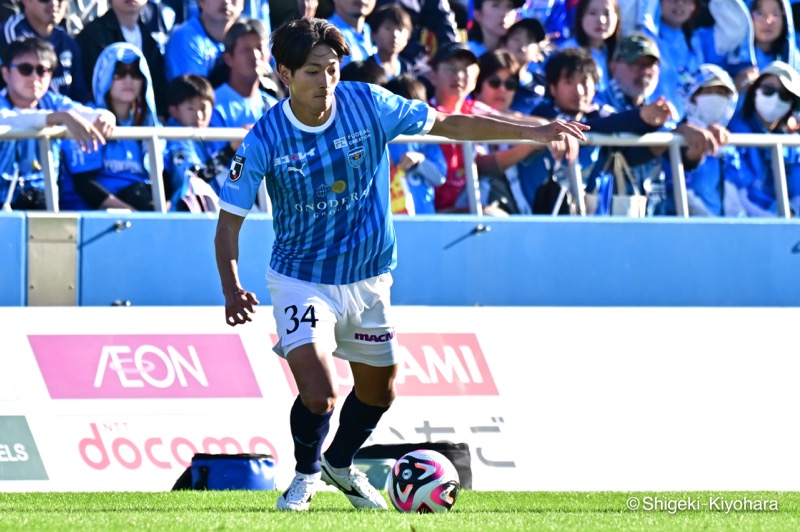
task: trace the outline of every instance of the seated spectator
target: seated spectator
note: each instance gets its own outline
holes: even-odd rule
[[[487,145],[486,150],[494,156],[495,165],[484,164],[480,179],[481,204],[487,209],[501,210],[509,214],[531,214],[531,210],[522,192],[517,164],[535,152],[544,150],[545,146],[533,144],[499,145]],[[482,55],[479,59],[479,71],[474,96],[477,101],[485,104],[498,111],[511,113],[510,106],[519,85],[520,67],[514,56],[508,51],[501,48]],[[459,199],[455,205],[460,206],[466,201],[465,197]]]
[[[154,210],[147,149],[143,141],[131,140],[110,140],[102,149],[88,154],[80,151],[71,141],[66,141],[64,148],[64,172],[60,191],[62,208],[72,210],[105,209]],[[94,68],[93,85],[94,105],[99,109],[106,108],[115,114],[118,126],[158,126],[152,85],[147,63],[139,49],[128,43],[113,43],[103,50]],[[166,197],[169,198],[172,190],[165,186]]]
[[[580,121],[590,125],[593,132],[609,134],[626,132],[640,135],[656,131],[670,115],[670,109],[665,101],[659,100],[644,106],[619,112],[607,107],[599,107],[593,102],[595,98],[595,83],[599,77],[599,70],[590,52],[584,48],[567,48],[555,53],[545,65],[545,73],[548,90],[548,99],[533,110],[533,114],[547,119],[560,118]],[[550,152],[538,152],[520,163],[519,167],[523,193],[532,207],[538,189],[551,174],[559,182],[568,182],[564,173],[565,169]],[[578,160],[585,179],[591,174],[599,152],[599,146],[585,146],[580,149]]]
[[[750,11],[753,23],[753,40],[757,68],[762,69],[774,61],[786,62],[795,69],[800,68],[800,52],[798,52],[795,32],[789,0],[753,0],[750,4]]]
[[[147,30],[142,20],[142,11],[148,5],[147,0],[110,0],[110,9],[103,15],[89,22],[76,38],[82,52],[82,61],[84,65],[94,65],[103,49],[110,44],[116,42],[128,42],[141,50],[150,68],[159,116],[166,116],[166,80],[164,59],[159,44]],[[92,71],[86,70],[85,75],[86,85],[91,86]]]
[[[112,132],[115,122],[113,115],[106,111],[94,110],[79,104],[49,89],[57,58],[52,45],[36,36],[11,42],[0,54],[2,64],[0,71],[7,87],[0,93],[0,125],[9,126],[13,129],[39,129],[49,126],[63,125],[67,128],[80,150],[86,151],[97,150]],[[46,208],[44,175],[42,162],[45,157],[51,156],[55,166],[54,170],[58,174],[62,141],[56,139],[50,140],[50,154],[41,154],[38,139],[18,139],[0,141],[0,203],[5,209],[42,210]]]
[[[377,0],[376,9],[388,4],[399,3],[411,17],[412,25],[412,30],[408,45],[401,51],[401,57],[411,65],[412,73],[417,77],[424,75],[430,70],[429,61],[431,53],[440,48],[459,41],[455,16],[452,4],[449,0]]]
[[[492,51],[501,46],[501,42],[508,30],[514,23],[517,17],[517,9],[523,6],[524,0],[474,0],[473,7],[473,21],[468,33],[468,45],[475,55],[479,57],[488,51]]]
[[[170,81],[181,74],[197,74],[210,79],[224,48],[224,42],[226,34],[240,16],[243,8],[243,0],[197,0],[200,10],[199,16],[191,18],[174,28],[167,43],[165,56],[167,81]]]
[[[170,202],[174,209],[188,189],[188,184],[192,178],[197,177],[210,184],[215,193],[219,190],[218,175],[227,176],[228,166],[221,165],[215,157],[210,143],[187,139],[167,140],[164,161],[164,171],[172,184],[171,188],[175,191]],[[169,127],[185,127],[204,128],[209,126],[215,101],[214,90],[209,82],[201,76],[188,74],[174,79],[168,87],[168,111],[170,117],[166,124]]]
[[[389,4],[375,10],[368,19],[372,32],[377,51],[368,59],[379,65],[384,71],[389,80],[402,73],[411,72],[411,65],[404,59],[400,59],[400,54],[408,44],[412,29],[410,15],[398,4]]]
[[[400,187],[408,191],[405,199],[405,212],[418,215],[435,213],[434,199],[435,195],[434,187],[441,186],[445,181],[446,165],[441,148],[437,144],[412,142],[406,143],[393,142],[388,145],[390,158],[392,181],[405,180],[405,186]],[[387,90],[405,98],[428,101],[425,85],[410,74],[400,74],[387,82],[385,86]]]
[[[473,52],[478,57],[501,46],[509,28],[513,25],[517,18],[517,9],[523,6],[524,0],[474,0],[470,27],[468,31],[468,44]]]
[[[578,0],[573,31],[573,37],[560,44],[560,49],[576,47],[582,47],[590,52],[598,69],[598,76],[594,86],[598,92],[604,91],[609,77],[608,64],[621,37],[618,0]]]
[[[466,45],[456,43],[438,50],[432,60],[432,69],[428,75],[434,88],[434,92],[430,102],[438,111],[450,114],[477,114],[486,115],[494,112],[489,106],[468,98],[474,87],[477,76],[477,58]],[[472,164],[472,161],[465,161],[462,146],[453,144],[441,144],[440,148],[444,155],[447,167],[446,182],[437,188],[435,194],[435,206],[437,212],[467,212],[466,208],[455,205],[466,184],[465,164]],[[482,170],[483,156],[477,155],[476,160],[480,176]]]
[[[719,65],[703,64],[692,76],[682,92],[685,94],[686,122],[708,130],[717,141],[717,146],[713,157],[706,157],[705,151],[692,155],[692,146],[687,150],[690,158],[700,161],[694,168],[686,169],[685,174],[689,214],[693,216],[744,216],[737,189],[740,172],[740,165],[738,153],[734,147],[726,145],[729,132],[726,128],[736,108],[738,97],[734,83],[728,74]],[[672,189],[672,180],[668,169],[667,174],[668,191]]]
[[[262,88],[262,80],[268,75],[269,65],[268,36],[264,26],[258,19],[246,19],[237,22],[230,28],[225,39],[225,51],[222,56],[227,72],[226,81],[215,90],[215,103],[210,123],[211,127],[242,127],[249,130],[267,109],[278,103],[278,98]],[[219,152],[216,157],[219,165],[228,166],[236,150],[240,146],[240,141],[222,142],[212,142],[212,149]],[[278,85],[273,82],[276,89]]]
[[[545,50],[543,45],[547,44],[545,30],[541,23],[535,19],[528,18],[519,20],[510,27],[506,35],[501,41],[502,47],[512,53],[521,66],[520,71],[520,87],[516,92],[511,107],[526,114],[543,98],[546,92],[546,87],[542,84],[545,55]]]
[[[329,22],[341,31],[350,49],[350,56],[345,56],[341,61],[341,67],[345,67],[349,61],[364,61],[376,53],[376,49],[372,39],[372,34],[370,26],[365,19],[371,14],[375,7],[375,0],[364,1],[360,0],[332,0],[335,12],[328,18]]]
[[[68,0],[44,2],[37,0],[19,0],[23,12],[10,18],[3,25],[0,35],[0,50],[5,49],[12,41],[27,37],[39,37],[52,45],[58,59],[51,81],[51,90],[79,102],[88,101],[88,92],[83,71],[80,48],[74,38],[58,25],[60,21],[58,17],[64,15],[58,7]]]
[[[787,63],[775,62],[766,67],[745,94],[743,103],[731,122],[730,129],[732,133],[757,133],[792,134],[787,123],[793,119],[793,113],[800,111],[800,74]],[[777,211],[773,169],[770,149],[765,147],[752,147],[742,146],[737,148],[742,163],[737,187],[742,205],[748,216],[766,217],[775,216]],[[800,212],[800,149],[796,146],[784,146],[783,153],[789,202],[795,215]]]

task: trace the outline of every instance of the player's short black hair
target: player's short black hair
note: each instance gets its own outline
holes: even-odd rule
[[[13,63],[16,58],[26,54],[33,54],[42,62],[49,63],[51,67],[55,69],[58,64],[58,57],[52,45],[48,42],[38,37],[29,37],[13,41],[7,45],[0,55],[1,64],[7,67]]]
[[[177,77],[170,83],[167,90],[166,101],[168,107],[172,106],[176,106],[189,99],[199,97],[210,102],[213,106],[215,102],[215,95],[214,90],[210,82],[203,76],[192,74],[186,74]]]
[[[316,18],[301,18],[286,22],[273,32],[271,36],[272,48],[272,55],[277,65],[283,65],[293,73],[305,64],[312,50],[315,46],[323,44],[329,46],[340,59],[350,55],[350,48],[341,32],[327,20]]]

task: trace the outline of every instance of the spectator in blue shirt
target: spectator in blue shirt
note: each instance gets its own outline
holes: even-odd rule
[[[351,51],[351,55],[342,59],[342,68],[350,61],[363,61],[375,54],[377,50],[372,40],[371,26],[366,22],[366,18],[371,14],[375,7],[376,0],[332,0],[334,7],[334,14],[328,18],[328,21],[341,31]]]
[[[752,133],[793,134],[788,125],[794,113],[800,111],[800,74],[787,63],[775,62],[766,67],[745,94],[743,103],[731,122],[730,129],[732,133]],[[767,217],[776,215],[776,196],[770,148],[741,146],[737,148],[742,161],[737,186],[743,206],[748,216]],[[795,146],[784,146],[783,152],[788,194],[791,207],[795,214],[800,213],[800,149]]]
[[[264,112],[278,102],[276,95],[268,93],[262,86],[261,80],[268,75],[269,67],[268,36],[264,26],[258,19],[245,19],[234,24],[226,35],[225,44],[226,51],[222,55],[228,73],[227,80],[215,90],[215,100],[210,127],[241,127],[249,130],[260,119]],[[221,142],[212,142],[212,148],[218,153],[216,157],[219,165],[228,166],[241,141]]]
[[[90,109],[48,89],[57,59],[51,44],[37,37],[31,37],[11,42],[1,53],[2,63],[0,71],[7,85],[0,93],[0,125],[9,126],[13,129],[40,129],[47,126],[62,125],[69,130],[78,149],[84,151],[98,150],[111,133],[115,124],[114,116],[107,111]],[[46,208],[43,158],[51,157],[55,172],[59,171],[61,140],[53,139],[50,144],[50,153],[41,153],[37,139],[17,139],[0,142],[0,203],[6,209],[40,210]]]
[[[379,65],[384,71],[389,80],[400,74],[410,72],[412,66],[405,60],[399,56],[407,45],[413,28],[410,15],[398,4],[389,4],[375,10],[368,18],[377,52],[368,59]]]
[[[38,0],[19,0],[22,7],[22,13],[9,18],[3,26],[0,35],[0,50],[8,46],[11,41],[27,37],[38,37],[50,43],[55,50],[58,60],[51,81],[50,89],[57,93],[68,96],[75,101],[84,102],[90,99],[83,72],[80,47],[72,36],[57,24],[60,3],[67,0],[52,0],[48,2],[42,2]]]
[[[166,74],[169,81],[182,74],[196,74],[209,78],[217,63],[219,57],[224,50],[225,35],[241,15],[243,7],[243,0],[198,0],[200,15],[189,19],[172,30],[166,48]]]

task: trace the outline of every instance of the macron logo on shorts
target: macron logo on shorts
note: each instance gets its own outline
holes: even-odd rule
[[[376,343],[383,343],[391,341],[394,338],[395,334],[394,330],[387,333],[379,335],[371,334],[355,333],[354,338],[356,340],[369,342]]]

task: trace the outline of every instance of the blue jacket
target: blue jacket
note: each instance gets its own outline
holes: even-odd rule
[[[771,149],[748,146],[737,147],[741,162],[741,166],[735,183],[739,189],[746,189],[749,200],[765,210],[776,210],[776,198],[772,168]],[[796,147],[784,146],[783,153],[786,174],[788,195],[795,208],[800,204],[800,149]],[[749,119],[745,119],[739,110],[734,116],[729,128],[732,133],[768,133],[755,113]],[[781,133],[777,131],[772,133]]]
[[[63,209],[82,210],[96,208],[96,205],[89,205],[86,200],[78,195],[72,182],[72,175],[94,172],[93,181],[111,195],[137,182],[149,183],[150,171],[146,146],[141,140],[112,140],[96,152],[83,153],[73,139],[64,142],[64,157],[65,169],[60,190],[61,204]],[[113,43],[103,50],[95,66],[92,81],[95,108],[106,108],[105,97],[113,82],[113,73],[117,62],[129,64],[138,59],[140,69],[145,77],[144,86],[146,108],[144,126],[159,126],[156,111],[150,73],[146,61],[138,48],[127,43]],[[118,126],[132,126],[132,121],[118,121]],[[157,143],[157,149],[163,154],[163,143]]]

